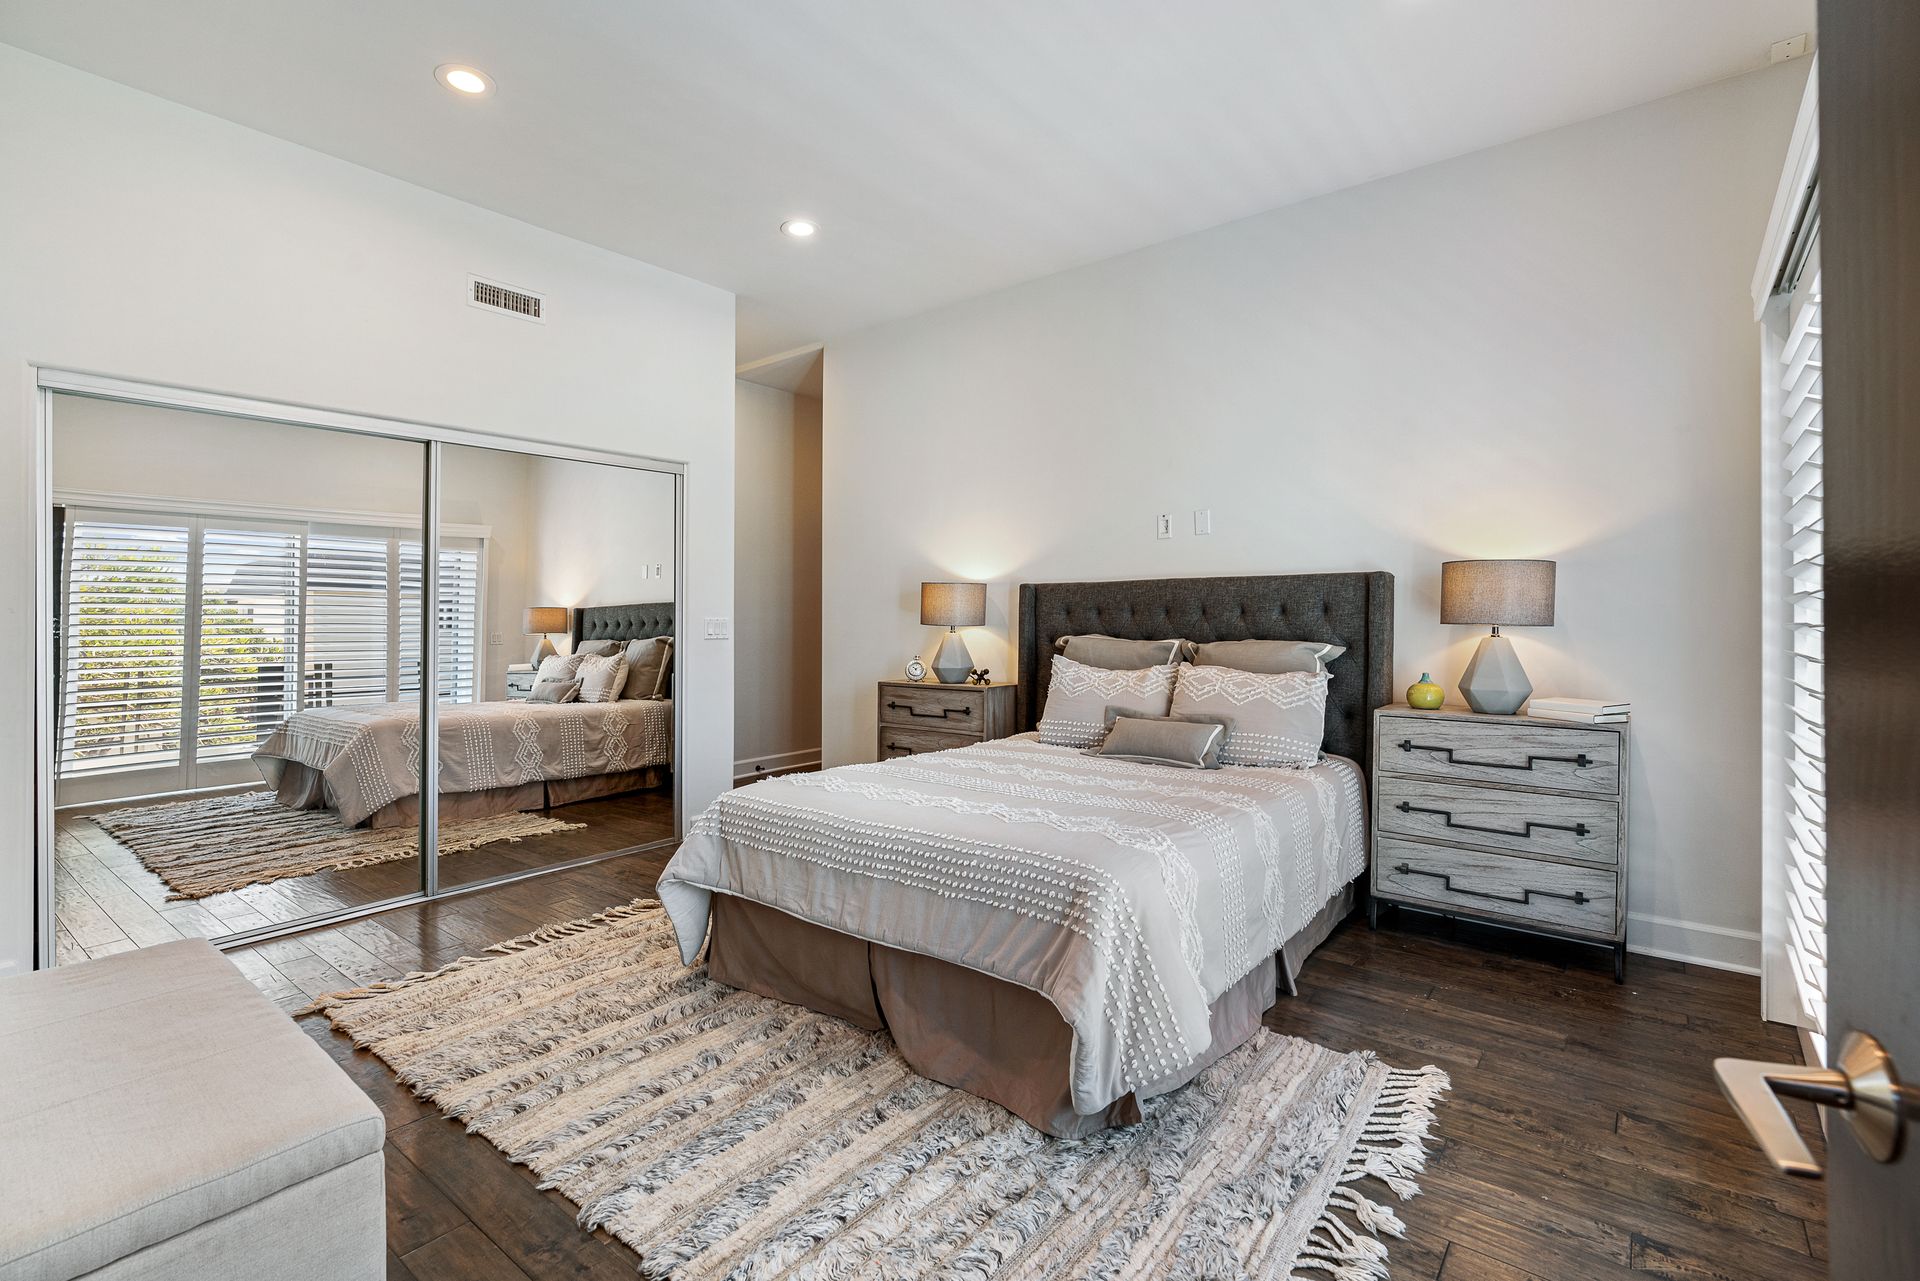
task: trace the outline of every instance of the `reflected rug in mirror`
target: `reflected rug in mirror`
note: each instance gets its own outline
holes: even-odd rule
[[[1072,1141],[1044,1136],[996,1104],[914,1075],[885,1034],[719,984],[680,964],[671,925],[657,902],[640,900],[594,917],[549,927],[433,972],[321,998],[311,1008],[387,1063],[404,1083],[577,1204],[583,1227],[602,1227],[640,1254],[642,1276],[673,1279],[936,1278],[1336,1277],[1358,1281],[1388,1276],[1383,1240],[1403,1230],[1381,1193],[1412,1197],[1445,1073],[1391,1069],[1366,1053],[1341,1054],[1263,1029],[1184,1088],[1146,1103],[1143,1123]]]
[[[188,900],[287,878],[414,858],[419,854],[418,830],[412,826],[376,829],[347,827],[331,810],[293,810],[280,805],[272,792],[256,791],[96,813],[88,817],[126,847],[168,886],[168,900]],[[535,813],[515,813],[444,824],[438,836],[438,852],[444,856],[496,842],[580,829],[585,824],[564,822]]]

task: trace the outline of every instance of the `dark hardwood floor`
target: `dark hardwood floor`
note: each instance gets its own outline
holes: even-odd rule
[[[128,848],[87,817],[94,809],[57,814],[55,848],[56,961],[57,965],[181,938],[213,938],[400,897],[420,889],[421,873],[417,858],[284,879],[190,901],[168,901],[166,883],[142,865]],[[441,884],[455,887],[621,848],[668,840],[673,836],[673,795],[671,786],[557,807],[545,813],[583,828],[488,844],[441,857]]]
[[[1626,986],[1614,985],[1605,953],[1410,914],[1388,915],[1377,933],[1352,920],[1306,963],[1297,997],[1283,997],[1267,1019],[1272,1028],[1338,1049],[1371,1049],[1396,1065],[1439,1064],[1451,1073],[1421,1196],[1396,1207],[1409,1233],[1389,1246],[1395,1281],[1582,1281],[1654,1276],[1759,1281],[1826,1276],[1823,1186],[1773,1177],[1714,1087],[1709,1064],[1715,1055],[1797,1058],[1794,1033],[1759,1021],[1757,979],[1634,955]],[[367,1091],[388,1117],[389,1276],[429,1281],[578,1277],[632,1278],[637,1258],[607,1235],[582,1233],[565,1198],[536,1190],[532,1175],[419,1102],[381,1063],[311,1016],[301,1024]],[[252,948],[233,957],[289,1011],[325,989],[440,965],[500,939],[649,893],[667,854],[663,851],[608,861]]]

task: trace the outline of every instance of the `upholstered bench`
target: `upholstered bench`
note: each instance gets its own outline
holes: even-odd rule
[[[382,1115],[319,1046],[207,943],[172,943],[0,982],[0,1281],[65,1281],[69,1278],[288,1281],[311,1278],[374,1281],[386,1274]]]

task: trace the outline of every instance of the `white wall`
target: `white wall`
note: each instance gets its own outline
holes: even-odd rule
[[[522,605],[582,606],[670,601],[674,600],[674,481],[670,474],[545,458],[532,460],[529,486],[533,516],[534,596]],[[676,621],[677,634],[683,640],[700,635]],[[555,639],[564,651],[564,636]]]
[[[875,682],[938,643],[913,612],[922,578],[990,580],[989,626],[967,636],[977,662],[1012,673],[1006,641],[1012,583],[1079,578],[1384,569],[1397,575],[1397,686],[1427,671],[1452,686],[1480,633],[1437,623],[1438,564],[1448,557],[1546,556],[1560,561],[1557,626],[1510,633],[1540,692],[1627,697],[1636,702],[1629,938],[1636,947],[1745,967],[1758,964],[1757,484],[1758,352],[1747,286],[1806,68],[1798,62],[1426,168],[832,342],[825,381],[825,751],[829,765],[870,756]],[[1194,508],[1211,509],[1214,534],[1193,536]],[[1155,541],[1154,515],[1172,513],[1176,537]]]
[[[732,296],[718,290],[0,46],[0,350],[0,540],[16,551],[33,546],[39,518],[33,507],[34,425],[33,363],[683,460],[688,466],[688,615],[730,617],[733,573]],[[34,779],[31,682],[0,687],[0,965],[30,964]],[[686,803],[696,812],[731,782],[733,681],[730,643],[689,640],[681,656],[687,717],[683,774]],[[29,555],[0,559],[0,650],[32,653],[33,569]],[[463,290],[469,271],[547,291],[551,321],[539,326],[467,307]]]
[[[818,761],[821,741],[821,400],[742,380],[736,384],[736,618],[735,777]]]

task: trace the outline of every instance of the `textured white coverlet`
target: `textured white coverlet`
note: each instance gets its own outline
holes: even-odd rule
[[[1074,1029],[1071,1101],[1087,1115],[1190,1064],[1208,1046],[1210,1003],[1298,930],[1364,866],[1364,810],[1360,767],[1338,757],[1309,768],[1230,768],[1201,772],[1104,759],[1019,738],[892,761],[770,779],[723,795],[697,819],[660,879],[658,893],[674,922],[684,962],[693,964],[705,939],[711,892],[731,893],[848,934],[965,966],[1042,993]]]

